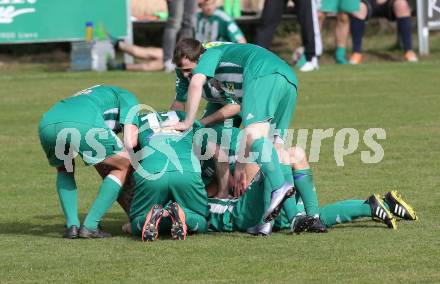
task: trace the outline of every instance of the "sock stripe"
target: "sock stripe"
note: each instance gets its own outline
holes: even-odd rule
[[[298,180],[307,175],[305,174],[296,174],[298,175],[294,175],[293,179],[294,177],[294,180]]]
[[[118,178],[115,176],[111,174],[107,175],[107,178],[109,178],[115,182],[121,187],[122,187],[122,183],[119,178]]]

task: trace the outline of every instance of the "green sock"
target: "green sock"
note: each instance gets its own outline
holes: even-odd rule
[[[289,222],[293,220],[293,218],[297,215],[299,211],[298,211],[295,198],[291,197],[292,198],[288,198],[283,204],[283,209],[286,214],[287,218],[289,221]]]
[[[187,209],[183,209],[185,213],[185,217],[188,230],[188,232],[201,233],[205,233],[207,230],[207,222],[205,218],[201,215],[193,212],[193,211]]]
[[[276,231],[287,229],[289,229],[290,228],[291,220],[289,219],[285,210],[281,210],[280,214],[277,216],[273,223],[273,230]]]
[[[290,165],[280,164],[280,168],[282,173],[283,173],[284,181],[290,183],[290,184],[294,184],[294,181],[292,173],[292,169]]]
[[[296,189],[299,193],[303,201],[305,209],[307,215],[311,216],[315,216],[319,214],[318,201],[317,196],[316,189],[314,185],[312,173],[311,169],[305,169],[301,170],[294,170],[293,173],[294,184]]]
[[[335,59],[337,64],[348,64],[348,62],[346,58],[346,49],[342,47],[337,47],[335,53]]]
[[[272,191],[279,189],[284,183],[284,177],[278,158],[278,156],[273,146],[272,142],[265,138],[259,138],[254,141],[252,145],[251,150],[258,153],[258,157],[255,162],[259,165],[261,170],[269,181],[272,189]],[[268,153],[265,151],[270,151],[270,157],[268,157]]]
[[[146,214],[139,216],[131,220],[131,227],[132,233],[130,233],[134,236],[141,236],[142,231],[144,224],[146,216]]]
[[[368,203],[367,205],[364,200],[346,200],[330,204],[325,206],[320,209],[320,218],[323,223],[328,227],[338,224],[346,223],[358,218],[365,217],[371,217],[371,209]]]
[[[295,199],[297,207],[298,212],[301,213],[306,214],[305,211],[304,204],[302,199],[298,191],[296,191],[295,195]]]
[[[62,171],[57,173],[56,186],[59,197],[60,202],[66,219],[66,223],[67,229],[74,225],[78,227],[81,225],[78,218],[78,212],[77,189],[73,173],[70,173]]]
[[[101,185],[97,196],[89,212],[84,221],[84,226],[89,229],[96,230],[101,219],[104,215],[107,212],[118,197],[121,187],[121,182],[117,178],[112,175],[108,175],[103,181]]]

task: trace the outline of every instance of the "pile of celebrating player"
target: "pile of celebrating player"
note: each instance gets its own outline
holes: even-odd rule
[[[236,44],[215,42],[204,45],[194,39],[184,39],[177,44],[173,59],[176,69],[176,97],[169,111],[157,112],[151,107],[139,104],[135,96],[128,91],[117,87],[99,85],[84,90],[55,104],[41,119],[39,127],[40,141],[51,166],[56,167],[56,187],[66,220],[65,238],[102,238],[111,236],[101,228],[100,221],[117,199],[128,215],[130,221],[123,226],[123,231],[150,242],[170,232],[173,239],[184,240],[188,234],[196,233],[240,231],[255,235],[270,235],[273,230],[288,229],[292,232],[327,232],[329,227],[363,217],[369,217],[382,222],[392,229],[397,229],[397,219],[417,220],[414,209],[394,190],[383,195],[373,194],[365,200],[346,200],[320,207],[311,171],[302,148],[289,146],[285,138],[295,110],[298,85],[297,78],[288,64],[266,49],[250,44]],[[78,153],[87,165],[93,165],[103,178],[97,197],[83,221],[79,221],[77,190],[74,174],[74,158]],[[198,121],[196,115],[202,97],[208,101],[202,118]],[[123,142],[117,135],[123,131]]]

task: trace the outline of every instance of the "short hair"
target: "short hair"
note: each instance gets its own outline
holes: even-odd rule
[[[181,64],[182,59],[186,58],[191,61],[193,62],[197,62],[200,56],[204,53],[205,49],[202,44],[202,43],[195,39],[190,38],[186,38],[179,41],[176,45],[173,56],[173,60],[172,60],[175,65],[179,67]]]

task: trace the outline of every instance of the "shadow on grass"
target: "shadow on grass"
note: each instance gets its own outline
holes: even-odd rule
[[[371,50],[366,53],[377,58],[384,61],[397,62],[402,61],[402,58],[400,57],[395,53],[386,53],[378,51],[371,51]]]
[[[53,220],[63,220],[64,216],[60,214],[53,214],[51,215],[37,215],[27,221],[23,221],[0,223],[0,235],[25,235],[49,238],[59,238],[63,235],[65,228],[65,223],[53,223]],[[123,213],[107,213],[101,223],[104,230],[110,233],[114,236],[128,236],[121,230],[121,226],[128,221],[128,217]],[[85,214],[80,214],[80,220],[84,220]]]

